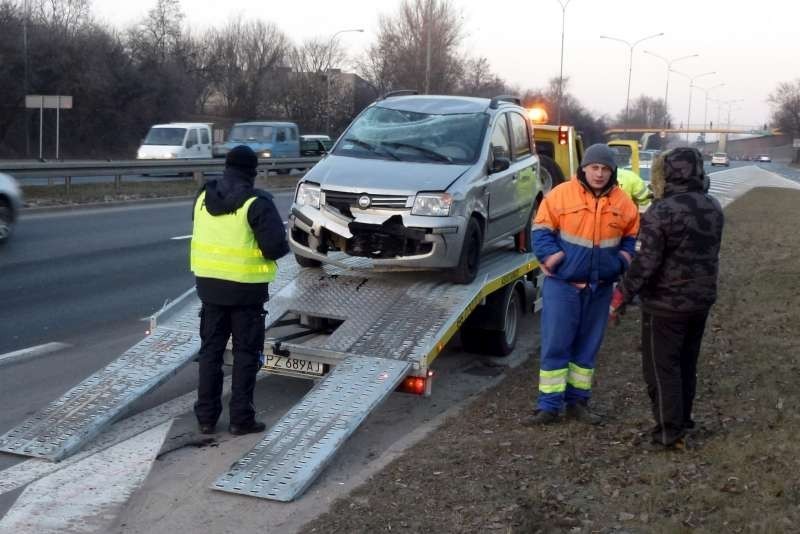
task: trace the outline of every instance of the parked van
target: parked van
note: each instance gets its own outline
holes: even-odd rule
[[[212,154],[211,129],[210,125],[203,123],[170,123],[168,124],[160,124],[152,126],[137,152],[137,159],[172,159],[211,158]]]
[[[259,158],[285,158],[300,157],[300,148],[299,133],[297,125],[291,122],[266,122],[259,121],[255,122],[236,123],[232,128],[224,147],[229,150],[239,145],[247,145],[255,151]]]

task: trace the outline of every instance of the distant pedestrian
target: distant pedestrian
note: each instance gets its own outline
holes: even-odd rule
[[[253,398],[256,376],[261,364],[265,332],[265,303],[268,299],[268,283],[275,279],[277,268],[276,260],[288,253],[285,228],[269,193],[253,188],[258,162],[255,152],[247,146],[238,146],[228,151],[223,178],[205,183],[194,204],[191,250],[191,269],[196,277],[197,292],[202,304],[201,308],[198,397],[194,407],[201,433],[213,434],[222,411],[223,357],[228,340],[232,337],[233,366],[229,432],[236,435],[265,431],[265,423],[256,421]]]
[[[656,425],[651,434],[652,442],[658,446],[668,448],[683,448],[685,433],[695,427],[692,412],[696,389],[696,368],[704,330],[709,311],[717,296],[719,254],[724,220],[720,203],[704,191],[707,181],[700,152],[692,148],[676,148],[656,157],[651,168],[651,180],[655,201],[648,211],[643,215],[636,256],[614,294],[611,307],[612,320],[634,296],[640,295],[642,314],[642,365]]]
[[[542,290],[543,306],[541,318],[541,353],[537,409],[526,424],[546,424],[558,421],[561,408],[566,403],[566,417],[594,424],[599,423],[601,418],[588,409],[596,357],[605,332],[613,285],[627,268],[634,253],[639,216],[635,203],[617,186],[616,174],[617,168],[612,150],[606,144],[594,144],[586,150],[576,176],[554,188],[544,199],[536,214],[533,230],[534,251],[546,276]]]

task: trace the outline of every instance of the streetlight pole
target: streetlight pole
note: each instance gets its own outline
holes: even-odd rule
[[[658,37],[663,36],[663,32],[644,37],[632,43],[626,40],[618,38],[602,35],[599,37],[602,39],[607,39],[621,42],[628,46],[630,51],[629,58],[629,69],[627,85],[627,91],[625,113],[624,119],[625,121],[623,128],[627,129],[629,106],[632,71],[633,52],[636,45],[646,40]]]
[[[343,29],[345,30],[340,30],[334,33],[330,39],[329,46],[326,82],[326,107],[327,111],[326,124],[327,133],[330,134],[332,129],[331,120],[331,109],[330,92],[332,72],[331,71],[331,65],[333,58],[333,48],[335,44],[335,40],[337,36],[343,33],[354,32],[364,32],[364,29]]]
[[[692,54],[670,59],[650,51],[645,50],[644,53],[652,56],[664,61],[667,67],[666,81],[664,101],[664,130],[668,127],[669,114],[668,113],[668,97],[670,73],[673,64],[679,61],[700,56],[697,54]]]
[[[704,113],[704,117],[703,128],[706,128],[708,124],[707,117],[707,109],[709,98],[709,92],[715,89],[721,88],[727,84],[721,83],[714,86],[708,88],[704,88],[699,86],[694,86],[703,91],[705,96]]]
[[[557,100],[557,125],[561,127],[561,105],[563,89],[563,70],[564,48],[565,26],[565,17],[566,9],[571,0],[557,0],[561,6],[562,10],[562,21],[561,44],[560,72],[559,77],[559,82]]]
[[[694,81],[699,78],[705,76],[716,74],[715,70],[699,74],[692,76],[679,71],[671,70],[674,72],[689,79],[690,80],[689,89],[689,101],[687,118],[686,131],[686,139],[687,145],[689,142],[689,133],[691,113],[692,94],[692,90],[695,86],[694,85]]]

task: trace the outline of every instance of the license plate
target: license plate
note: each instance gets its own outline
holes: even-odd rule
[[[303,359],[266,354],[264,368],[274,372],[300,374],[316,376],[322,376],[324,373],[324,368],[322,363]]]

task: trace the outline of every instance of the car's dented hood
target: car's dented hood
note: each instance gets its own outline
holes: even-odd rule
[[[471,167],[470,165],[457,165],[362,158],[329,155],[316,164],[305,176],[305,180],[320,184],[322,189],[359,193],[410,195],[425,191],[444,191]]]

